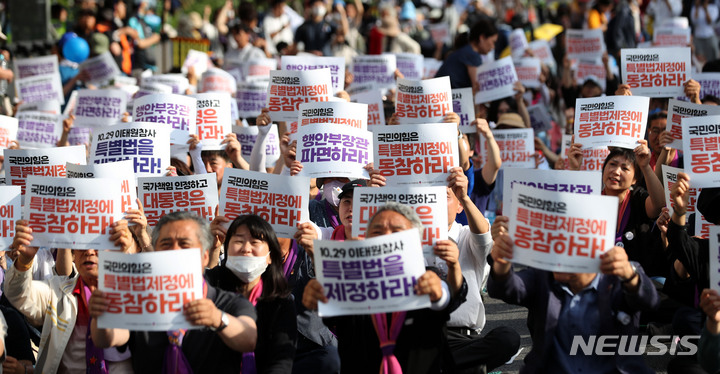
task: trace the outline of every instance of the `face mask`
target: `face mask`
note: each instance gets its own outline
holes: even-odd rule
[[[338,207],[340,200],[339,195],[342,191],[343,182],[338,181],[330,181],[332,182],[325,183],[323,187],[323,198],[327,201],[332,205]]]
[[[318,7],[313,7],[312,12],[314,17],[323,17],[326,13],[326,8],[323,6],[316,6]]]
[[[249,283],[262,275],[268,266],[267,261],[269,254],[268,255],[259,257],[251,256],[228,256],[227,258],[226,267],[236,276],[245,283]]]

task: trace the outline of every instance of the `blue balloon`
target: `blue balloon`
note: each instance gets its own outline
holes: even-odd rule
[[[62,48],[64,45],[64,43],[70,39],[77,37],[79,36],[74,32],[70,32],[72,31],[64,33],[58,42],[58,46],[62,49]]]
[[[73,37],[75,38],[70,38],[63,44],[62,51],[64,57],[69,60],[76,63],[81,63],[87,59],[89,55],[90,51],[88,43],[84,39],[80,37]]]

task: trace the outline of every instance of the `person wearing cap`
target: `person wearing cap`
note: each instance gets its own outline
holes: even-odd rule
[[[337,228],[340,224],[338,209],[340,202],[339,196],[342,191],[342,187],[347,183],[350,182],[348,178],[340,177],[328,177],[324,178],[317,178],[317,187],[322,189],[322,200],[311,200],[308,207],[310,215],[310,220],[319,227],[328,227]]]
[[[480,336],[486,321],[485,310],[481,295],[484,280],[489,270],[487,255],[491,252],[493,243],[489,222],[475,205],[468,195],[468,179],[458,166],[450,170],[451,174],[448,178],[447,198],[448,216],[448,238],[456,242],[459,250],[459,262],[462,274],[468,285],[467,299],[450,316],[447,335],[448,345],[454,361],[454,370],[461,373],[473,373],[482,367],[489,371],[510,360],[518,351],[520,344],[520,335],[511,328],[502,325]],[[457,214],[464,211],[469,225],[462,225],[456,221]]]
[[[356,187],[367,187],[368,185],[367,181],[363,179],[358,179],[347,183],[342,187],[342,191],[338,196],[340,201],[338,207],[338,214],[341,224],[340,226],[335,227],[331,235],[331,240],[339,240],[341,241],[352,238],[352,222],[353,208],[352,210],[354,192]]]

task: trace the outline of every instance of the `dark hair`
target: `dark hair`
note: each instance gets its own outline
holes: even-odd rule
[[[254,214],[239,215],[231,224],[226,233],[224,245],[226,249],[229,248],[230,240],[240,226],[246,226],[250,234],[253,238],[261,240],[268,244],[271,262],[261,277],[263,284],[262,298],[267,299],[279,297],[287,297],[290,292],[287,282],[284,276],[282,251],[278,242],[276,234],[271,225],[262,218]],[[236,287],[245,283],[235,277],[237,281]],[[223,261],[221,265],[225,268],[227,257]]]
[[[244,23],[248,23],[258,19],[258,14],[255,6],[252,2],[248,1],[242,1],[239,5],[237,14],[239,15],[240,19]]]
[[[187,164],[178,158],[172,157],[170,161],[171,165],[172,166],[176,168],[177,175],[180,176],[185,176],[192,175],[194,174]]]
[[[201,152],[201,157],[210,157],[217,156],[226,160],[226,161],[230,161],[230,158],[228,154],[223,150],[204,150],[202,151]]]
[[[667,114],[669,114],[665,111],[660,111],[658,112],[653,114],[648,117],[648,126],[650,122],[659,119],[667,119]]]
[[[608,7],[612,5],[612,1],[610,0],[597,0],[594,6],[593,5],[593,9],[600,10],[600,7],[603,6],[608,6]]]
[[[702,71],[703,73],[708,72],[720,72],[720,59],[716,59],[706,62],[703,66]]]
[[[720,98],[716,97],[718,96],[711,95],[707,94],[709,95],[705,95],[702,99],[703,104],[705,104],[707,102],[716,103],[714,104],[720,105]]]
[[[278,5],[283,4],[287,1],[285,0],[270,0],[269,4],[271,8],[273,8]]]
[[[609,147],[610,151],[603,164],[602,171],[603,173],[609,161],[616,156],[620,156],[625,158],[633,164],[634,172],[634,176],[637,184],[642,178],[642,174],[637,163],[636,157],[633,149],[624,148],[616,147]]]
[[[474,42],[479,40],[480,36],[487,38],[498,34],[498,30],[495,24],[492,20],[488,19],[481,19],[473,25],[470,31],[469,36],[469,41]]]

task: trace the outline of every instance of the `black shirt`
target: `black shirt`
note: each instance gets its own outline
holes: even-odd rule
[[[217,333],[205,328],[187,330],[182,343],[182,349],[194,373],[239,373],[241,369],[242,357],[242,352],[237,352],[229,348],[221,339]],[[162,372],[163,363],[166,349],[169,343],[167,333],[162,331],[132,331],[129,340],[132,358],[134,373],[150,373],[154,374]],[[218,289],[208,284],[207,289],[207,298],[213,301],[219,309],[235,317],[248,316],[255,320],[256,316],[255,309],[247,299],[239,295]]]

